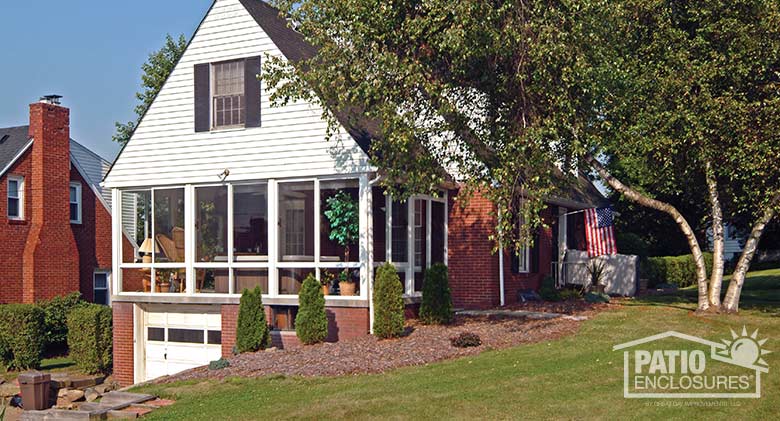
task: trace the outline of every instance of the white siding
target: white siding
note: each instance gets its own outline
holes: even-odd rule
[[[365,172],[369,170],[367,156],[352,138],[345,134],[340,142],[325,140],[326,122],[321,119],[321,110],[313,105],[301,102],[282,107],[271,108],[267,86],[263,82],[261,104],[262,128],[194,133],[194,68],[196,64],[263,55],[283,56],[278,48],[237,0],[217,0],[195,35],[190,45],[106,179],[106,187],[141,186],[209,182],[219,182],[219,174],[228,168],[230,172],[229,181]]]
[[[82,174],[93,187],[99,192],[110,208],[112,199],[110,189],[104,189],[99,185],[110,167],[108,162],[82,145],[72,140],[70,142],[70,150],[71,156],[78,164],[85,174]]]

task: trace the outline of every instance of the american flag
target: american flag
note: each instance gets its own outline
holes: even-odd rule
[[[594,208],[585,210],[585,219],[586,231],[587,249],[589,257],[595,257],[603,255],[617,255],[617,249],[615,239],[613,225],[613,210],[609,207],[604,208]]]

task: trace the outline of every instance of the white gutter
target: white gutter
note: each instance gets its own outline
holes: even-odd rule
[[[503,247],[499,247],[499,276],[500,298],[500,306],[504,307],[505,303],[505,289],[504,266],[504,251]]]
[[[374,276],[373,263],[373,244],[369,244],[369,248],[371,255],[369,262],[370,264],[368,268],[368,289],[369,313],[369,333],[373,336],[374,330],[374,320],[373,287]],[[373,201],[371,188],[382,179],[381,175],[378,174],[373,180],[368,180],[368,184],[369,192],[368,192],[370,207],[373,207]],[[369,208],[366,211],[371,220],[370,219],[368,229],[373,230],[373,209]],[[371,238],[371,243],[373,243],[373,232]]]

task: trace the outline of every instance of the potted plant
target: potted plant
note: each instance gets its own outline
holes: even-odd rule
[[[336,277],[333,273],[329,272],[323,271],[320,281],[323,293],[326,297],[330,292],[330,287],[333,283]]]
[[[603,261],[592,259],[587,267],[588,272],[590,276],[590,291],[600,294],[604,293],[604,289],[605,287],[602,282],[604,275],[605,269],[605,265]]]
[[[350,262],[350,247],[358,242],[359,236],[359,204],[346,191],[338,191],[336,194],[326,200],[326,204],[327,208],[324,213],[330,225],[329,239],[344,247],[344,262]],[[345,269],[338,275],[340,295],[345,296],[355,295],[355,281],[351,275],[350,269]]]

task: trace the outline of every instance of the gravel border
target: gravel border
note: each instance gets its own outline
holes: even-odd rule
[[[398,339],[380,340],[372,336],[331,343],[325,343],[283,350],[271,349],[254,353],[243,354],[229,358],[230,366],[224,369],[211,371],[205,366],[185,371],[176,375],[160,378],[152,383],[168,383],[176,381],[198,379],[222,379],[230,377],[259,377],[271,375],[300,376],[335,376],[386,372],[400,367],[424,365],[444,360],[478,354],[489,349],[499,349],[560,338],[575,333],[581,324],[581,319],[586,319],[605,306],[577,306],[563,313],[581,315],[577,318],[533,319],[528,318],[457,316],[452,324],[443,326],[423,325],[413,320],[407,324],[407,335]],[[483,345],[467,348],[453,347],[449,339],[463,332],[470,332],[479,335]],[[531,306],[517,305],[511,308],[529,310]],[[532,310],[537,311],[545,308],[535,303]]]

